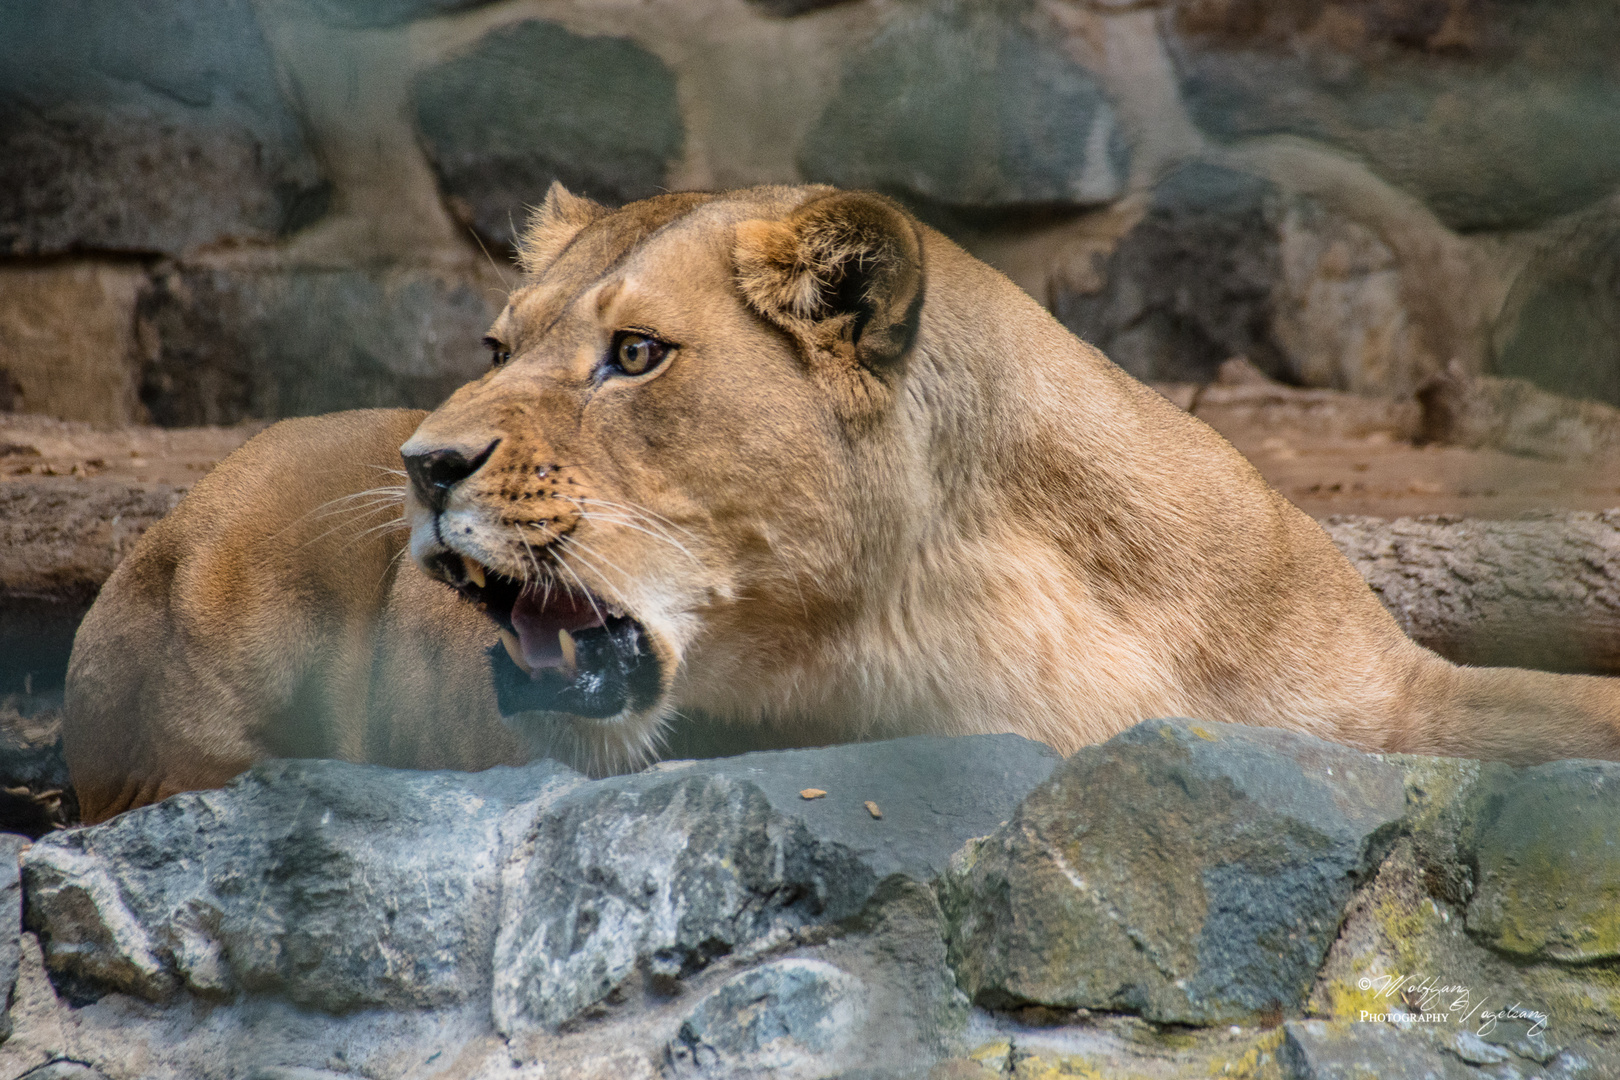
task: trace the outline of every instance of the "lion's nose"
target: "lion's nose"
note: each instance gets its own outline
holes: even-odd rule
[[[471,457],[461,448],[442,448],[403,455],[406,471],[419,498],[436,513],[443,511],[454,486],[474,473],[489,459],[500,440],[496,439]]]

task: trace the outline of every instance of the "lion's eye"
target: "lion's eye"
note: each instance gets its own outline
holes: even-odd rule
[[[643,374],[657,367],[669,353],[671,346],[663,341],[635,331],[621,331],[614,339],[611,360],[612,365],[624,374],[633,376]]]
[[[492,358],[492,367],[499,368],[511,360],[511,352],[504,344],[494,337],[486,336],[482,342],[485,347],[491,350]]]

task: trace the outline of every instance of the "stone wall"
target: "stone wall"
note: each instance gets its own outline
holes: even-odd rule
[[[1144,379],[1204,381],[1234,353],[1289,382],[1402,395],[1453,360],[1466,371],[1527,377],[1560,392],[1620,403],[1620,22],[1601,0],[1330,0],[1067,0],[501,0],[16,0],[0,35],[0,406],[76,419],[196,424],[372,404],[431,404],[485,363],[478,339],[513,275],[506,257],[515,226],[553,178],[612,202],[672,189],[815,180],[892,192],[1018,281],[1066,323]]]
[[[1615,1030],[1620,765],[1576,760],[1522,769],[1458,760],[1370,754],[1277,729],[1150,720],[1067,759],[1015,735],[925,738],[662,764],[636,775],[590,781],[550,761],[478,774],[406,773],[334,762],[265,762],[220,791],[186,793],[96,827],[52,834],[26,850],[0,843],[0,1075],[42,1080],[395,1080],[815,1080],[995,1080],[1238,1077],[1254,1080],[1592,1078],[1616,1076],[1620,1046]]]

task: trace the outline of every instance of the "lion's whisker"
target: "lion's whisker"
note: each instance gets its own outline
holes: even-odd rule
[[[685,547],[667,536],[652,531],[632,521],[590,511],[580,510],[581,519],[616,525],[639,532],[670,546],[688,558],[695,564],[701,566],[701,562]]]
[[[665,516],[633,503],[624,503],[587,496],[572,496],[571,498],[583,504],[589,504],[627,512],[637,515],[649,524],[658,523],[685,534],[696,539],[696,534]]]
[[[564,536],[561,540],[566,541],[579,557],[587,562],[597,573],[601,575],[601,566],[605,565],[619,573],[624,581],[628,582],[633,577],[628,572],[576,538]],[[624,604],[624,596],[619,588],[604,580],[603,584],[616,594],[614,599]]]
[[[606,615],[597,605],[594,595],[575,571],[561,557],[553,558],[553,564],[570,576],[579,587],[580,591],[585,597],[597,619],[602,623],[606,623]]]

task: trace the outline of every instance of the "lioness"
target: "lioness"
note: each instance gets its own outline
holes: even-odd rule
[[[694,712],[793,745],[922,733],[1017,732],[1069,752],[1145,718],[1172,715],[1291,728],[1364,748],[1527,761],[1620,753],[1620,685],[1600,678],[1457,667],[1409,641],[1318,526],[1271,488],[1228,443],[1071,335],[1012,283],[882,197],[815,186],[665,195],[612,211],[554,186],[521,241],[522,282],[489,333],[493,368],[429,415],[383,410],[283,422],[226,459],[119,567],[79,633],[69,675],[65,745],[86,818],[94,821],[183,789],[216,785],[266,755],[318,755],[419,767],[478,768],[547,748],[598,772],[633,766],[656,754],[665,722]]]

